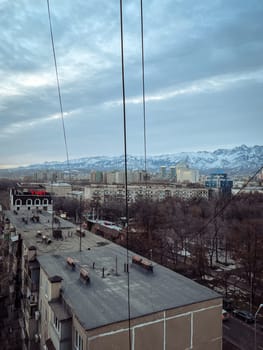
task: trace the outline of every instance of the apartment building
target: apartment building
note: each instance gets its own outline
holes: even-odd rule
[[[67,349],[90,350],[113,349],[130,349],[139,350],[144,349],[155,350],[212,349],[216,350],[222,348],[222,331],[221,316],[222,304],[221,297],[212,291],[168,269],[129,252],[127,261],[127,254],[126,249],[111,243],[91,248],[89,251],[75,252],[70,252],[52,255],[48,254],[38,257],[40,269],[39,301],[38,305],[40,315],[38,339],[42,348],[51,349]],[[129,302],[128,299],[128,274],[129,276]]]
[[[199,182],[199,171],[195,169],[192,169],[185,165],[185,164],[179,163],[181,164],[176,165],[176,176],[177,182],[186,182],[195,183]]]
[[[206,188],[200,188],[178,187],[174,185],[170,185],[158,184],[151,183],[146,186],[144,185],[128,185],[128,201],[131,203],[136,202],[136,200],[143,198],[149,198],[153,200],[159,201],[169,197],[174,197],[184,199],[188,199],[201,198],[208,199],[209,195],[209,190]],[[84,199],[97,202],[106,202],[112,199],[121,201],[125,199],[126,194],[124,185],[100,185],[92,184],[84,187]]]
[[[9,270],[15,274],[12,291],[12,301],[17,300],[16,296],[21,295],[21,305],[17,304],[19,310],[20,336],[22,350],[52,349],[63,350],[131,349],[135,350],[144,349],[155,350],[211,349],[218,350],[222,348],[222,328],[221,319],[222,299],[220,295],[160,265],[148,260],[85,230],[82,235],[78,235],[76,226],[69,222],[60,218],[54,223],[52,214],[45,210],[38,211],[38,220],[34,219],[35,208],[28,209],[27,204],[18,211],[12,210],[4,212],[5,238],[17,259],[10,259]],[[29,220],[23,220],[27,211]]]
[[[0,236],[0,242],[5,244],[5,258],[8,268],[7,270],[8,278],[1,288],[1,292],[6,289],[6,296],[5,305],[6,315],[2,323],[9,326],[0,331],[3,336],[12,328],[12,333],[19,342],[19,349],[28,350],[35,350],[40,349],[40,345],[38,336],[39,318],[39,296],[40,268],[38,257],[42,255],[81,249],[87,250],[104,242],[103,238],[91,234],[87,231],[81,242],[75,225],[65,220],[56,217],[56,223],[52,223],[53,215],[45,210],[38,213],[38,220],[31,220],[34,215],[34,209],[27,211],[29,220],[25,220],[25,211],[21,209],[19,212],[13,211],[4,211],[1,222],[5,223],[4,230]],[[8,341],[12,340],[12,334],[7,333],[6,338]],[[3,348],[12,350],[16,348],[7,346]],[[19,320],[19,325],[14,322]],[[0,341],[0,348],[3,343]]]
[[[72,185],[67,183],[62,182],[58,182],[56,183],[52,183],[46,184],[44,185],[47,192],[51,193],[53,195],[60,197],[65,197],[70,195],[72,191]]]

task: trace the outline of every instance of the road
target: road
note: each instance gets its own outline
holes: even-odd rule
[[[233,349],[244,350],[263,350],[263,333],[262,326],[257,324],[257,348],[254,347],[254,339],[255,333],[254,328],[254,324],[248,324],[238,319],[232,317],[223,323],[223,333],[224,345],[223,350],[230,349],[229,343],[233,344]]]

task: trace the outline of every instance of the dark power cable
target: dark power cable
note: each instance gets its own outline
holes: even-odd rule
[[[55,47],[54,42],[52,26],[51,19],[50,9],[49,0],[47,0],[48,15],[49,21],[50,34],[51,38],[52,48],[54,61],[56,77],[57,87],[59,101],[61,118],[62,122],[63,132],[65,146],[66,152],[67,165],[69,174],[69,179],[71,182],[71,176],[69,162],[69,157],[67,141],[66,133],[65,129],[64,116],[62,102],[60,84],[59,80],[57,64]]]
[[[121,43],[121,58],[122,80],[122,94],[123,116],[123,122],[124,144],[124,156],[125,178],[125,200],[126,222],[126,249],[127,271],[127,287],[128,309],[128,315],[129,337],[129,349],[132,350],[131,337],[131,319],[130,296],[130,288],[129,255],[129,219],[128,196],[128,189],[127,172],[128,174],[127,167],[127,138],[126,115],[126,103],[125,88],[125,84],[124,49],[123,26],[123,9],[122,0],[120,0],[120,21]]]
[[[147,147],[146,136],[146,114],[145,95],[145,76],[144,57],[144,30],[143,11],[143,0],[140,0],[140,7],[141,27],[141,54],[142,74],[142,83],[143,103],[143,111],[144,131],[144,168],[146,179],[145,179],[147,182],[147,150],[146,145]]]

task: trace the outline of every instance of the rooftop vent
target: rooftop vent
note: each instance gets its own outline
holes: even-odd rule
[[[153,266],[151,262],[138,256],[139,255],[134,255],[132,258],[132,263],[136,264],[140,266],[149,271],[153,272]]]
[[[59,283],[63,280],[61,276],[56,275],[51,277],[50,276],[49,281],[52,283]]]
[[[86,283],[90,281],[89,274],[88,270],[83,268],[81,268],[80,271],[80,279],[84,282]]]
[[[74,270],[76,266],[75,261],[72,259],[74,258],[68,257],[66,261],[68,266],[71,267],[72,270]]]
[[[47,235],[42,235],[42,242],[47,244],[51,244],[52,241],[51,240],[49,236]]]

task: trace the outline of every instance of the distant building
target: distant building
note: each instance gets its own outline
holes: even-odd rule
[[[207,176],[205,183],[205,187],[206,187],[216,192],[220,195],[226,196],[230,196],[233,185],[233,181],[228,179],[228,178],[227,174],[222,171],[217,171]]]
[[[18,183],[15,188],[10,189],[10,209],[17,212],[22,210],[25,211],[30,211],[34,210],[36,211],[40,210],[51,211],[52,209],[52,201],[51,194],[46,189],[43,185],[35,184],[26,184]]]
[[[175,180],[176,178],[176,167],[175,166],[171,166],[170,169],[170,178],[171,180]]]
[[[200,188],[178,187],[172,184],[159,184],[149,183],[147,186],[142,184],[130,185],[128,187],[128,201],[131,203],[136,202],[138,199],[147,198],[158,201],[170,197],[175,197],[188,200],[189,199],[197,198],[201,198],[208,199],[209,195],[209,192],[207,188]],[[111,200],[124,201],[125,199],[126,193],[124,185],[98,185],[92,184],[84,187],[84,199],[102,203]]]
[[[71,193],[72,189],[72,185],[67,183],[59,182],[57,183],[52,183],[46,184],[44,185],[47,191],[53,195],[59,197],[66,197]]]
[[[185,165],[186,164],[179,163],[181,164],[176,165],[176,178],[178,183],[187,182],[191,183],[195,183],[199,182],[199,171],[195,169],[192,169]]]
[[[163,180],[164,179],[167,177],[166,166],[161,166],[160,169],[160,176]]]
[[[103,183],[103,172],[101,171],[92,171],[90,174],[90,179],[91,183]]]

